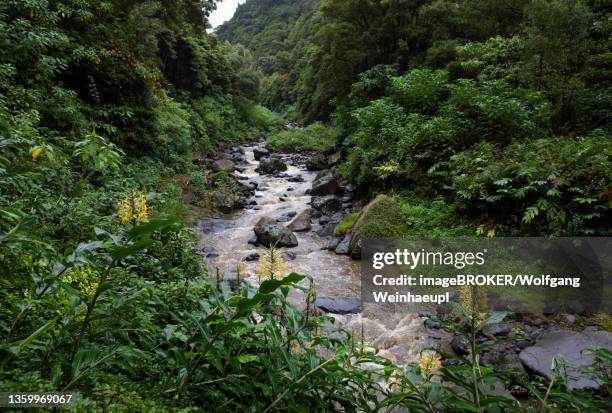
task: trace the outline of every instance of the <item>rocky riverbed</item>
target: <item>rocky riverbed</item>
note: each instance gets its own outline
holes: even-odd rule
[[[276,242],[287,272],[296,272],[312,276],[317,297],[316,307],[336,318],[336,325],[366,336],[367,341],[379,348],[385,356],[400,364],[417,362],[423,349],[432,348],[466,355],[469,344],[463,337],[445,330],[441,324],[415,314],[388,314],[379,306],[362,304],[360,298],[360,261],[350,259],[352,245],[350,236],[333,236],[334,227],[346,216],[365,207],[364,203],[355,198],[355,189],[341,179],[335,169],[339,157],[331,150],[315,154],[272,154],[265,147],[264,142],[226,149],[216,161],[210,162],[210,169],[229,173],[239,191],[231,197],[215,195],[219,215],[201,219],[197,225],[202,234],[200,250],[212,274],[219,273],[226,279],[235,278],[239,267],[243,279],[255,285],[259,282],[258,263],[262,250],[258,246]],[[482,363],[497,370],[524,369],[532,373],[550,376],[550,364],[553,355],[564,355],[576,368],[589,362],[590,358],[581,351],[595,345],[612,349],[612,334],[592,327],[579,327],[574,316],[549,317],[534,316],[486,327],[477,337],[478,343],[491,345],[481,355]],[[571,385],[578,387],[597,387],[597,383],[587,380],[575,370]],[[304,296],[296,291],[290,298],[297,306],[303,306]]]

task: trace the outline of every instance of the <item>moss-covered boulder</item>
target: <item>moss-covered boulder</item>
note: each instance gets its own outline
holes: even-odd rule
[[[353,226],[351,243],[350,244],[350,256],[355,259],[361,259],[361,250],[364,240],[375,238],[391,238],[400,236],[406,233],[407,230],[404,217],[399,206],[392,197],[384,195],[379,195],[366,206]]]

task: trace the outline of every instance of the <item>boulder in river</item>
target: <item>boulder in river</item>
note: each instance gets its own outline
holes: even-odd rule
[[[312,171],[317,171],[322,170],[327,168],[327,162],[325,156],[321,154],[317,154],[317,155],[311,157],[307,159],[305,163],[307,170]]]
[[[214,161],[211,166],[211,169],[215,172],[230,172],[234,170],[235,166],[234,162],[228,159],[221,159]]]
[[[331,171],[327,171],[319,176],[313,181],[311,193],[314,195],[332,195],[338,192],[339,188],[338,181]]]
[[[558,356],[562,357],[566,366],[562,371],[565,375],[569,389],[600,388],[602,383],[586,376],[580,369],[593,363],[593,358],[586,350],[595,347],[602,347],[612,351],[612,333],[605,331],[598,331],[586,330],[582,332],[565,331],[550,332],[544,336],[533,346],[527,347],[519,353],[520,360],[527,369],[550,379],[552,378],[551,365],[553,357]]]
[[[353,259],[361,259],[361,252],[362,244],[366,239],[383,238],[391,238],[402,235],[407,230],[404,216],[399,206],[392,197],[384,195],[379,195],[364,208],[354,225],[352,231],[353,236],[350,245],[350,254]]]
[[[315,304],[316,307],[326,312],[336,314],[348,314],[359,313],[362,309],[362,304],[360,298],[342,297],[320,297],[316,299]]]
[[[259,160],[263,158],[268,157],[270,154],[269,150],[265,148],[254,148],[253,151],[255,160]]]
[[[309,231],[311,228],[311,214],[310,210],[306,210],[297,215],[293,220],[288,226],[289,230],[296,232]]]
[[[246,256],[243,260],[249,262],[258,260],[260,258],[260,254],[255,252],[256,253],[252,253]]]
[[[261,159],[260,164],[256,171],[263,174],[275,174],[287,170],[287,166],[283,160],[278,156],[273,155],[268,158]]]
[[[284,226],[278,223],[273,218],[264,217],[255,225],[254,230],[255,234],[257,237],[257,244],[267,247],[274,245],[277,247],[294,247],[298,245],[297,239],[294,233]]]

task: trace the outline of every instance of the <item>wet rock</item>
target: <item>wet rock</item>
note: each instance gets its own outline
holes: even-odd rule
[[[279,201],[281,202],[285,202],[286,200],[286,198],[284,197],[279,197]]]
[[[331,214],[339,210],[341,205],[340,200],[337,196],[333,195],[326,195],[328,196],[317,197],[313,197],[311,203],[313,208],[319,211],[323,214]]]
[[[331,223],[330,223],[323,226],[316,232],[319,236],[323,237],[327,237],[332,236],[335,226],[335,224]]]
[[[467,355],[470,348],[470,343],[468,339],[461,335],[455,335],[451,341],[450,344],[451,348],[459,355]]]
[[[292,187],[288,187],[287,190],[289,192],[294,191],[294,188]]]
[[[425,320],[424,324],[426,328],[433,329],[441,329],[442,327],[440,323],[429,318]]]
[[[232,195],[222,193],[223,192],[218,192],[214,192],[213,197],[214,203],[217,210],[223,213],[229,213],[233,211],[234,205],[234,201]]]
[[[487,367],[493,368],[497,371],[506,371],[514,369],[518,369],[522,370],[522,365],[518,355],[512,345],[506,344],[498,344],[484,352],[481,356],[482,363]]]
[[[278,247],[294,247],[298,245],[297,239],[294,233],[287,228],[277,222],[273,218],[264,217],[258,222],[254,228],[255,235],[257,236],[257,243],[266,247],[271,245],[275,245]]]
[[[225,172],[229,172],[233,171],[235,167],[234,162],[228,159],[219,159],[221,160],[214,161],[212,164],[211,169],[215,172],[219,172],[223,171]]]
[[[353,236],[351,240],[350,253],[351,258],[360,259],[361,255],[362,242],[366,239],[383,238],[392,238],[401,235],[407,231],[404,216],[398,205],[393,198],[385,195],[379,195],[364,208],[352,229]]]
[[[325,249],[332,251],[335,251],[337,247],[342,240],[342,239],[333,237],[335,238],[330,239]]]
[[[297,215],[293,221],[287,226],[291,231],[298,232],[308,231],[312,228],[310,220],[311,220],[311,214],[310,210],[306,210]]]
[[[263,158],[267,157],[270,155],[270,151],[265,148],[254,148],[254,150],[253,151],[255,160],[259,160]]]
[[[586,350],[595,347],[602,347],[612,351],[612,333],[604,331],[594,331],[590,330],[581,332],[567,331],[560,331],[548,333],[537,341],[536,345],[528,347],[521,351],[519,355],[521,363],[529,370],[550,379],[552,378],[551,369],[552,358],[556,356],[563,356],[566,366],[563,370],[567,380],[567,384],[570,389],[597,388],[601,387],[602,383],[586,376],[578,369],[592,364],[593,358]]]
[[[340,162],[341,158],[340,154],[333,154],[329,156],[327,162],[330,168],[336,165]]]
[[[338,254],[344,255],[348,255],[350,251],[350,248],[351,236],[347,234],[337,246],[335,249],[335,253]]]
[[[256,235],[253,235],[247,242],[252,245],[257,245],[257,243],[258,239]]]
[[[298,176],[293,176],[286,179],[290,182],[297,183],[302,183],[304,182],[304,178],[300,175],[296,175]]]
[[[307,170],[312,171],[317,171],[322,170],[327,168],[327,162],[325,156],[321,154],[318,154],[314,156],[307,159],[305,163]]]
[[[206,258],[212,258],[220,256],[216,248],[212,246],[206,246],[202,248],[201,251]]]
[[[282,254],[283,259],[289,261],[295,260],[297,258],[297,254],[293,252],[289,251],[287,251]]]
[[[311,193],[314,195],[332,195],[339,191],[339,185],[337,180],[331,171],[329,171],[316,178],[312,185]]]
[[[256,171],[263,174],[275,174],[287,170],[287,166],[283,160],[279,156],[273,156],[266,158],[261,159],[260,164]]]
[[[487,325],[483,329],[486,334],[492,335],[497,337],[502,336],[507,336],[511,333],[512,329],[512,324],[508,323],[499,323],[495,324]]]
[[[235,209],[240,209],[244,208],[247,204],[247,201],[246,197],[242,196],[239,196],[234,198],[233,207]]]
[[[281,215],[281,216],[277,218],[277,222],[287,222],[292,221],[290,220],[298,214],[294,211],[290,211]],[[292,228],[289,228],[293,231],[295,231],[291,229]]]
[[[242,260],[249,262],[258,260],[260,258],[260,254],[258,253],[252,253],[248,255]]]
[[[362,304],[360,298],[338,297],[331,298],[329,297],[320,297],[316,299],[315,304],[316,307],[326,312],[336,314],[346,314],[359,313],[362,308]]]

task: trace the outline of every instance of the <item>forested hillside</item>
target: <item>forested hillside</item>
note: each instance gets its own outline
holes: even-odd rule
[[[416,412],[476,412],[609,411],[612,348],[589,349],[591,365],[583,372],[597,387],[566,387],[561,361],[541,375],[522,367],[517,354],[550,331],[593,332],[607,338],[612,327],[610,314],[540,314],[531,316],[478,308],[477,290],[467,289],[449,314],[426,317],[419,313],[378,342],[369,339],[390,320],[369,321],[359,305],[335,312],[317,302],[316,275],[285,271],[296,263],[337,273],[355,265],[367,237],[611,236],[612,213],[612,6],[605,0],[249,0],[215,33],[205,32],[215,0],[149,1],[7,0],[0,2],[0,391],[15,394],[50,392],[77,395],[68,409],[81,412],[392,411],[399,407]],[[413,353],[400,347],[439,333],[450,343],[415,353],[417,362],[399,362],[391,351]],[[335,273],[342,293],[358,291],[359,278]],[[229,250],[232,271],[210,270],[207,265]],[[210,240],[218,241],[226,250],[211,248]]]

